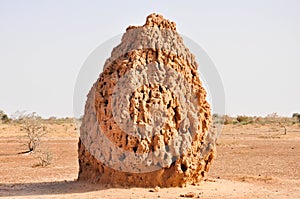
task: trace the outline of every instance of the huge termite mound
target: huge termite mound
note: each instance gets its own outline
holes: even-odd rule
[[[183,186],[189,183],[194,184],[200,182],[208,171],[215,154],[215,142],[213,138],[213,133],[210,129],[211,123],[211,117],[210,106],[206,100],[206,92],[202,85],[197,71],[198,67],[194,56],[184,44],[182,37],[176,32],[176,24],[165,19],[160,15],[152,14],[147,17],[145,25],[141,26],[129,26],[123,36],[120,44],[112,50],[111,57],[106,60],[103,71],[92,87],[87,97],[85,111],[80,129],[79,152],[79,180],[86,180],[96,183],[107,184],[113,186],[135,186],[146,187],[159,186],[164,187]]]

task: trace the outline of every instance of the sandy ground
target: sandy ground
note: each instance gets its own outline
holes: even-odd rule
[[[288,135],[283,135],[283,130],[279,127],[255,125],[226,125],[218,141],[218,155],[211,168],[206,180],[197,186],[190,186],[183,188],[161,188],[153,192],[148,188],[110,188],[105,186],[80,182],[76,182],[78,170],[77,153],[77,136],[74,124],[53,124],[48,126],[50,130],[43,143],[43,148],[51,152],[53,157],[51,165],[46,167],[35,167],[37,160],[30,155],[16,154],[26,149],[19,138],[22,133],[18,126],[6,125],[0,125],[0,197],[9,198],[184,198],[181,196],[190,193],[199,198],[300,198],[300,129],[298,125],[288,126]]]

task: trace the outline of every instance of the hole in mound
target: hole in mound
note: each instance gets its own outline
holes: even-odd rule
[[[181,169],[184,173],[187,169],[187,166],[185,164],[181,164]]]
[[[201,173],[202,178],[203,177],[205,176],[205,172],[203,170]]]
[[[137,147],[133,147],[133,150],[136,154],[137,148]]]
[[[174,156],[172,158],[172,165],[174,163],[175,166],[175,160],[176,162],[177,158],[178,157]]]
[[[166,145],[165,148],[166,152],[169,152],[170,150],[170,149],[169,145]]]

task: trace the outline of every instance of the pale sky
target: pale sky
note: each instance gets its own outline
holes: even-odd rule
[[[78,1],[32,0],[22,1],[0,0],[0,109],[10,114],[20,110],[34,111],[44,117],[55,116],[60,117],[73,116],[73,94],[76,78],[84,62],[93,50],[101,44],[114,36],[124,32],[128,25],[144,25],[146,16],[153,12],[161,14],[166,18],[176,22],[178,32],[187,36],[200,45],[214,62],[223,82],[226,98],[226,113],[230,115],[257,115],[264,116],[270,113],[276,112],[280,115],[290,116],[295,112],[300,112],[300,1],[293,0],[218,1],[139,0],[117,1]]]

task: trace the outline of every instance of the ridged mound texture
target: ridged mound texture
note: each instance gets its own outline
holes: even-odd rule
[[[208,170],[215,156],[215,142],[213,138],[213,133],[210,129],[211,123],[211,117],[210,106],[206,100],[206,92],[202,85],[197,71],[198,67],[194,56],[185,46],[181,37],[176,31],[176,24],[165,19],[160,15],[152,14],[147,17],[145,25],[141,26],[129,26],[123,36],[120,44],[112,50],[111,57],[106,60],[103,71],[91,89],[87,97],[85,112],[80,129],[79,152],[79,180],[85,180],[95,183],[107,184],[112,186],[167,187],[185,186],[187,184],[197,184],[202,180]]]

